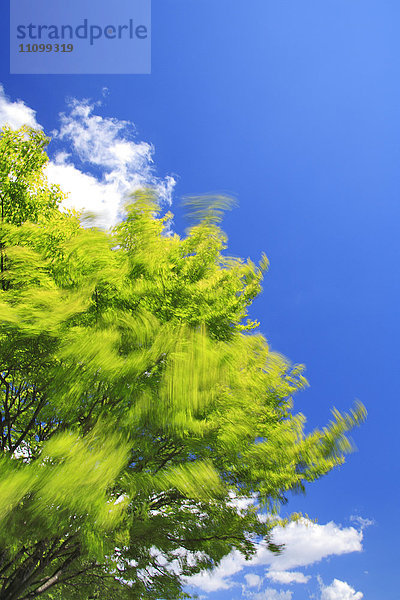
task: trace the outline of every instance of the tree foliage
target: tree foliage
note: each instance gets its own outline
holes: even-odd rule
[[[156,197],[148,190],[137,194],[126,207],[125,219],[110,233],[82,225],[77,215],[57,209],[63,192],[47,183],[44,170],[46,138],[39,132],[26,128],[16,131],[5,128],[0,136],[1,252],[0,315],[0,600],[27,600],[33,598],[181,599],[184,577],[217,564],[233,547],[249,557],[261,537],[276,551],[270,532],[276,521],[258,518],[260,508],[275,513],[290,491],[301,489],[342,462],[352,447],[345,434],[365,417],[361,404],[345,416],[335,411],[332,422],[324,429],[304,434],[305,416],[293,413],[292,395],[306,386],[302,366],[291,366],[283,356],[271,350],[247,311],[259,292],[267,261],[264,257],[259,266],[225,255],[226,238],[218,223],[227,199],[193,199],[188,209],[195,221],[183,239],[168,230],[170,214],[160,217]],[[255,497],[258,504],[239,511],[238,499]]]

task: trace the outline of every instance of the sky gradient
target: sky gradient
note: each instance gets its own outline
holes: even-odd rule
[[[344,466],[308,487],[306,497],[292,496],[283,512],[303,511],[319,523],[277,533],[287,544],[287,563],[276,563],[260,549],[252,565],[242,564],[237,556],[229,556],[218,572],[196,581],[196,591],[207,600],[304,600],[398,600],[397,562],[399,532],[399,394],[396,383],[399,370],[399,279],[400,87],[400,4],[394,0],[246,0],[152,0],[152,75],[10,75],[8,60],[8,8],[3,1],[0,43],[0,122],[39,124],[53,139],[49,148],[51,178],[71,188],[71,201],[102,211],[104,221],[117,219],[119,197],[137,185],[156,185],[164,202],[175,213],[174,230],[182,234],[186,225],[178,202],[183,195],[219,192],[235,195],[240,205],[223,220],[231,254],[257,260],[265,250],[271,264],[262,295],[253,305],[251,316],[258,319],[271,346],[295,363],[305,363],[310,387],[295,398],[295,409],[307,415],[309,429],[326,424],[332,407],[346,411],[358,397],[368,409],[368,421],[352,435],[359,450],[350,456]]]

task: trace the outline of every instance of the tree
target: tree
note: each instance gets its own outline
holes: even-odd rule
[[[336,412],[327,428],[304,434],[305,416],[292,413],[292,394],[306,386],[302,365],[292,367],[284,357],[270,350],[264,337],[255,331],[259,324],[247,318],[249,305],[260,292],[266,258],[258,265],[225,256],[226,238],[218,224],[227,199],[193,199],[188,209],[195,222],[183,239],[167,230],[171,214],[161,217],[154,193],[143,190],[127,205],[125,218],[111,233],[80,225],[79,214],[59,212],[60,190],[47,184],[44,172],[46,139],[37,131],[3,129],[0,139],[2,221],[1,225],[0,356],[0,600],[27,600],[33,598],[173,599],[186,597],[182,591],[184,577],[215,565],[234,548],[250,557],[258,540],[264,538],[272,551],[280,550],[271,542],[271,531],[277,520],[258,518],[261,508],[275,514],[289,491],[301,489],[342,462],[351,445],[345,434],[365,417],[361,404],[345,416]],[[256,497],[258,505],[238,511],[238,499]]]

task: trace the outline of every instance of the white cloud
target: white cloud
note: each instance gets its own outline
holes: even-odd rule
[[[53,137],[58,146],[61,142],[63,151],[56,155],[55,162],[48,167],[48,176],[52,182],[59,183],[69,196],[65,204],[68,208],[85,209],[100,213],[101,225],[112,225],[117,221],[127,194],[144,187],[153,188],[162,202],[170,203],[175,181],[170,175],[161,180],[155,175],[153,161],[154,149],[152,145],[145,142],[134,140],[135,129],[132,122],[94,115],[95,105],[84,101],[72,100],[69,105],[69,112],[60,114],[61,128],[53,132]],[[96,177],[91,172],[94,168]]]
[[[59,184],[68,195],[63,207],[89,211],[98,215],[95,223],[99,226],[107,228],[115,224],[121,217],[123,205],[128,194],[144,187],[153,189],[162,203],[170,204],[175,182],[174,177],[160,178],[156,176],[153,159],[154,149],[152,145],[146,142],[136,140],[135,126],[129,121],[115,119],[94,114],[95,104],[74,99],[69,102],[67,112],[60,114],[60,128],[52,132],[53,142],[49,148],[57,147],[57,152],[47,166],[47,174],[50,182]],[[5,94],[3,88],[0,84],[0,126],[8,123],[12,128],[17,128],[24,124],[41,129],[36,119],[36,113],[21,100],[11,101]],[[103,96],[109,91],[104,87]]]
[[[18,128],[25,124],[32,127],[38,128],[40,127],[36,120],[36,112],[25,104],[21,99],[13,102],[6,97],[3,86],[0,83],[0,127],[8,125],[14,129]]]
[[[292,576],[283,574],[290,570],[314,564],[329,556],[345,554],[362,550],[362,532],[352,527],[342,528],[332,522],[325,525],[316,524],[306,519],[302,519],[283,527],[275,527],[273,536],[274,542],[285,545],[284,551],[279,555],[271,553],[264,543],[260,543],[254,556],[247,562],[238,551],[231,552],[228,556],[224,557],[218,567],[210,571],[203,572],[188,579],[188,584],[202,589],[206,591],[215,591],[221,589],[228,589],[236,585],[231,576],[239,574],[245,568],[259,566],[268,567],[275,577],[278,571],[280,579]],[[304,574],[300,573],[294,577],[300,580],[299,583],[303,583]]]
[[[288,591],[279,591],[272,588],[268,588],[260,592],[252,593],[248,594],[249,599],[254,600],[292,600],[292,592]]]
[[[250,574],[245,574],[244,578],[245,578],[248,587],[258,587],[260,586],[262,582],[262,578],[258,575],[253,573],[248,573]]]
[[[268,578],[275,582],[283,584],[302,583],[307,583],[311,576],[307,576],[300,572],[292,571],[278,571],[270,570],[267,574]]]
[[[211,592],[224,589],[228,589],[237,584],[231,580],[231,576],[236,574],[242,570],[245,562],[242,555],[237,551],[233,551],[221,560],[220,565],[211,571],[203,571],[186,579],[187,584],[201,589],[207,592]]]
[[[354,522],[359,525],[360,529],[363,530],[366,528],[375,524],[375,523],[374,519],[364,518],[358,515],[352,515],[350,518],[351,521]]]
[[[334,579],[331,585],[325,587],[320,581],[321,587],[321,600],[360,600],[364,597],[362,592],[357,592],[347,583],[338,579]]]
[[[55,161],[50,161],[47,166],[47,175],[50,182],[59,184],[62,190],[69,195],[63,203],[64,208],[73,208],[77,210],[85,210],[96,214],[96,223],[101,227],[107,227],[117,222],[120,206],[121,198],[117,189],[113,186],[108,185],[101,182],[93,176],[83,172],[78,169],[71,163],[64,162],[61,156],[57,156]]]
[[[227,505],[232,507],[236,509],[239,515],[240,514],[246,511],[250,507],[254,507],[257,503],[257,493],[250,496],[237,496],[232,490],[229,494],[230,499],[227,503]]]
[[[285,527],[275,527],[273,539],[276,544],[285,544],[285,551],[280,555],[274,555],[271,559],[271,554],[265,547],[261,548],[254,560],[259,564],[268,561],[274,570],[286,570],[309,565],[319,561],[331,555],[338,555],[361,551],[363,534],[352,527],[341,528],[332,521],[322,526],[303,518],[299,521],[290,523]]]

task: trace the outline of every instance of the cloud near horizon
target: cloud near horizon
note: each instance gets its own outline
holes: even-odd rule
[[[363,592],[358,592],[346,582],[336,579],[334,579],[331,585],[325,587],[320,578],[321,596],[321,600],[362,600],[363,596]]]
[[[330,556],[339,555],[354,552],[361,552],[362,546],[363,532],[352,527],[341,527],[332,522],[322,525],[316,524],[304,518],[296,522],[289,523],[286,527],[275,527],[273,536],[274,542],[286,545],[283,554],[277,555],[270,552],[264,543],[260,543],[254,556],[248,561],[237,551],[232,552],[221,560],[220,565],[213,570],[200,573],[188,579],[188,584],[207,592],[228,589],[238,584],[231,578],[252,567],[266,567],[265,575],[273,581],[284,584],[297,583],[307,583],[309,577],[298,571],[291,570],[310,566]]]
[[[268,588],[258,592],[252,592],[246,595],[249,600],[292,600],[292,595],[293,595],[291,591],[285,591],[281,590],[279,591],[273,588]]]

